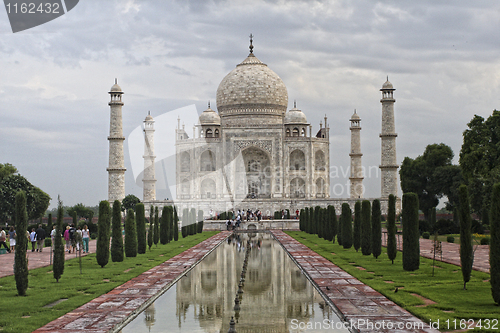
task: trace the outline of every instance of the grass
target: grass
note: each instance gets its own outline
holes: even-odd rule
[[[80,274],[80,268],[78,259],[66,260],[64,272],[58,283],[53,277],[52,266],[29,270],[29,286],[26,297],[18,296],[14,276],[0,278],[0,332],[30,332],[52,321],[90,301],[169,259],[219,232],[205,232],[184,238],[179,238],[179,241],[163,245],[153,246],[151,250],[134,258],[125,258],[124,262],[116,263],[110,261],[103,269],[98,265],[94,253],[82,258],[82,274]],[[44,307],[60,300],[65,300],[52,307]]]
[[[440,321],[440,330],[453,329],[453,319],[458,323],[463,319],[472,319],[476,321],[488,319],[498,321],[500,310],[493,302],[489,280],[489,274],[475,271],[472,272],[471,280],[467,284],[467,290],[463,290],[463,282],[460,267],[436,261],[434,278],[432,274],[432,260],[421,257],[419,270],[412,272],[402,270],[402,253],[398,252],[397,258],[392,265],[387,256],[386,248],[382,248],[382,253],[377,260],[372,256],[365,256],[351,248],[347,249],[310,234],[295,231],[288,234],[314,251],[321,255],[364,283],[378,291],[422,320],[426,323]],[[424,301],[411,294],[418,294],[437,303],[425,306]],[[483,330],[476,328],[473,332],[498,332],[500,328],[499,322],[496,330]],[[445,320],[449,320],[449,328]],[[394,293],[397,287],[399,292]],[[457,323],[457,329],[461,327]],[[362,270],[357,267],[366,269]]]

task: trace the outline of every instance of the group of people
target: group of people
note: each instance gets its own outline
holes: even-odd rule
[[[66,251],[69,253],[77,251],[79,251],[81,246],[83,250],[83,253],[89,253],[89,248],[90,232],[87,226],[75,228],[74,223],[67,227],[62,236],[64,238],[66,245]],[[32,228],[31,232],[27,231],[26,237],[32,245],[32,252],[42,252],[46,236],[46,232],[41,223],[36,230]],[[15,251],[17,235],[14,226],[11,226],[7,234],[2,226],[0,229],[0,248],[5,247],[9,253]],[[56,230],[56,226],[54,226],[50,233],[52,248],[54,245]],[[7,237],[8,235],[10,248],[6,243]],[[77,240],[81,238],[81,242]]]
[[[260,210],[253,211],[249,209],[247,211],[243,210],[238,210],[236,214],[233,213],[233,217],[232,218],[227,220],[226,223],[227,230],[233,230],[239,227],[242,221],[261,221],[262,217],[262,214]]]

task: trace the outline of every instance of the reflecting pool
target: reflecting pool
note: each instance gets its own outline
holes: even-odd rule
[[[341,321],[297,266],[288,256],[279,243],[269,233],[257,233],[251,234],[239,233],[231,236],[125,327],[120,331],[124,333],[135,332],[211,332],[228,332],[231,316],[235,321],[235,328],[238,333],[253,332],[257,333],[276,332],[350,332],[340,327]],[[240,281],[246,256],[248,256],[244,281]],[[235,311],[235,298],[241,299],[239,311]],[[243,292],[237,293],[241,282]]]

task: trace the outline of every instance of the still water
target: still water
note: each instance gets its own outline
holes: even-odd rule
[[[152,332],[227,333],[231,317],[235,317],[237,333],[253,332],[257,333],[274,332],[350,332],[345,329],[339,329],[341,321],[278,243],[266,232],[253,234],[234,234],[217,248],[122,330],[123,333]],[[247,248],[249,248],[248,261],[240,307],[240,311],[235,311],[234,308]]]

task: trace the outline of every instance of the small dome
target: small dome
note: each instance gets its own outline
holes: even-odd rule
[[[153,117],[149,114],[148,114],[145,119],[145,121],[152,121],[153,119]]]
[[[122,91],[121,87],[117,84],[117,80],[115,80],[115,84],[111,87],[110,92],[122,92]]]
[[[293,109],[289,110],[287,114],[285,115],[284,122],[286,124],[308,124],[307,119],[304,113],[300,110],[295,107]]]
[[[356,114],[356,110],[355,110],[353,115],[352,115],[350,120],[352,121],[353,120],[359,120],[361,119],[357,113]]]
[[[208,108],[208,109],[203,112],[199,117],[199,121],[201,125],[220,125],[221,123],[220,116],[213,110],[209,107]]]
[[[387,77],[387,81],[383,84],[382,89],[393,89],[393,86],[391,82],[390,83]]]

